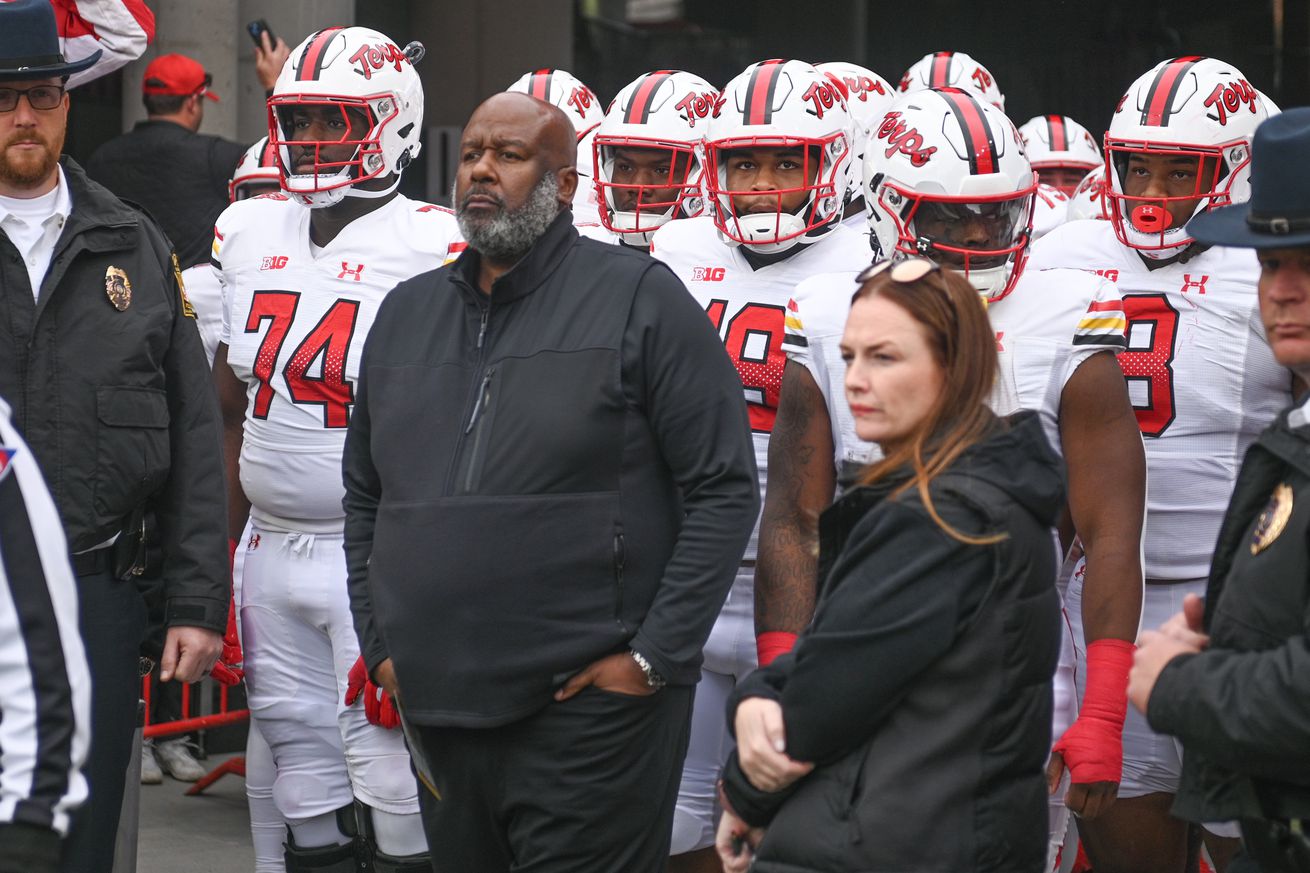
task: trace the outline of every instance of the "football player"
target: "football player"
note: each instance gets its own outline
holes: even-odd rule
[[[853,155],[851,120],[839,88],[813,65],[795,60],[770,60],[751,65],[727,85],[705,136],[705,190],[713,205],[713,216],[669,222],[654,235],[651,253],[667,262],[706,310],[739,371],[749,411],[763,489],[766,453],[777,407],[784,358],[782,350],[786,304],[798,282],[817,271],[861,268],[869,262],[869,248],[863,236],[841,225]],[[674,819],[671,872],[718,869],[713,843],[716,780],[731,744],[722,712],[736,680],[756,667],[753,618],[753,584],[757,539],[753,535],[735,583],[705,649],[705,663],[695,702],[692,734]]]
[[[277,762],[273,796],[287,822],[286,871],[428,871],[430,861],[420,820],[416,784],[400,730],[394,704],[364,676],[346,590],[340,464],[362,346],[383,296],[401,280],[439,266],[457,246],[455,221],[447,209],[411,201],[396,191],[402,171],[418,155],[424,94],[413,64],[423,51],[416,43],[402,49],[381,33],[360,26],[317,31],[292,52],[269,100],[269,144],[276,152],[282,194],[239,201],[223,212],[216,229],[213,262],[223,289],[224,327],[214,369],[225,421],[232,536],[238,536],[249,519],[240,610],[251,711]]]
[[[1105,168],[1103,164],[1088,172],[1076,188],[1067,205],[1067,222],[1087,219],[1108,220],[1109,217],[1105,210],[1104,188]]]
[[[1053,447],[1064,456],[1068,470],[1068,517],[1061,533],[1066,550],[1075,529],[1087,552],[1090,575],[1085,626],[1092,650],[1107,652],[1104,662],[1094,659],[1092,684],[1109,686],[1112,703],[1123,695],[1141,601],[1140,537],[1144,498],[1143,452],[1115,353],[1124,346],[1124,321],[1113,285],[1096,276],[1071,270],[1037,273],[1025,269],[1036,180],[1014,125],[996,108],[962,88],[913,92],[896,101],[865,156],[864,183],[872,233],[886,257],[923,255],[961,271],[988,301],[1001,367],[990,403],[999,415],[1030,408],[1039,412]],[[855,279],[851,273],[817,276],[801,284],[789,306],[786,372],[767,472],[773,485],[765,498],[756,593],[760,659],[766,661],[789,649],[813,611],[817,586],[816,516],[832,499],[841,469],[876,459],[874,445],[859,440],[845,399],[839,345]],[[1066,764],[1072,772],[1067,804],[1080,815],[1095,816],[1111,801],[1116,781],[1101,765],[1117,756],[1123,709],[1086,710],[1073,721],[1072,647],[1068,643],[1057,682],[1051,779],[1054,793]],[[1055,796],[1050,810],[1053,864],[1068,823],[1064,796]],[[1114,476],[1106,476],[1107,458],[1113,458]]]
[[[1087,173],[1102,164],[1102,155],[1094,137],[1086,128],[1068,116],[1053,114],[1035,116],[1018,128],[1029,160],[1037,172],[1041,183],[1054,187],[1071,196]]]
[[[1248,199],[1251,136],[1269,111],[1260,94],[1235,67],[1219,60],[1192,56],[1162,62],[1135,81],[1118,103],[1105,138],[1106,206],[1110,221],[1073,221],[1052,232],[1035,248],[1030,268],[1071,267],[1098,273],[1117,284],[1129,325],[1127,348],[1119,356],[1146,445],[1149,503],[1145,542],[1146,589],[1142,624],[1154,628],[1178,611],[1187,592],[1203,593],[1211,555],[1240,460],[1255,437],[1290,401],[1291,375],[1275,363],[1261,326],[1257,305],[1258,265],[1247,250],[1198,245],[1187,233],[1185,225],[1195,213]],[[1179,743],[1151,732],[1144,717],[1134,709],[1127,715],[1120,800],[1101,818],[1079,822],[1084,846],[1096,871],[1183,871],[1187,854],[1187,824],[1168,815],[1180,772]],[[1232,825],[1207,825],[1206,843],[1221,870],[1236,843],[1214,837],[1237,835]],[[1087,596],[1087,585],[1076,575],[1069,592],[1071,603]]]
[[[580,227],[580,233],[648,251],[654,232],[673,218],[695,217],[704,210],[699,152],[704,133],[720,95],[707,81],[690,73],[666,70],[643,74],[620,91],[594,134],[595,195],[599,214],[599,228]]]
[[[574,125],[578,142],[578,173],[581,178],[574,197],[573,214],[575,226],[594,224],[598,219],[596,192],[593,183],[596,174],[593,162],[593,137],[604,116],[604,109],[595,93],[571,73],[560,69],[543,68],[524,74],[505,90],[524,93],[552,104],[564,111]]]

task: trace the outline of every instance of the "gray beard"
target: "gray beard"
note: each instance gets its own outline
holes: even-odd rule
[[[535,187],[527,201],[517,210],[502,209],[494,218],[474,221],[468,217],[463,204],[459,203],[452,188],[452,202],[455,206],[458,226],[469,246],[490,260],[504,263],[518,261],[546,231],[559,214],[558,183],[553,173],[547,172]]]

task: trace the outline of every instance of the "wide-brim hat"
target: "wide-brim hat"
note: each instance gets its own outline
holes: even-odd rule
[[[50,0],[12,0],[0,4],[0,81],[32,80],[56,77],[66,77],[89,68],[100,58],[102,51],[97,50],[87,57],[72,62],[66,61],[61,51],[54,12]]]
[[[1249,202],[1215,209],[1198,215],[1187,224],[1187,233],[1201,243],[1222,246],[1260,248],[1286,248],[1310,246],[1310,173],[1306,173],[1306,160],[1310,153],[1310,106],[1288,110],[1265,121],[1257,128],[1253,138],[1251,166],[1251,196]]]

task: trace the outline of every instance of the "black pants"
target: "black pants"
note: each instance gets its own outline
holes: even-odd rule
[[[76,578],[79,597],[79,623],[92,679],[91,732],[88,759],[84,769],[90,792],[86,803],[73,814],[71,831],[65,844],[60,873],[110,873],[129,757],[140,750],[133,748],[137,705],[140,694],[139,649],[146,625],[146,607],[134,583],[115,579],[109,570]]]
[[[667,863],[673,815],[689,734],[693,687],[668,687],[646,698],[621,695],[589,687],[565,703],[554,703],[523,721],[494,729],[418,728],[418,739],[432,767],[440,799],[419,787],[424,822],[435,873],[662,873]]]

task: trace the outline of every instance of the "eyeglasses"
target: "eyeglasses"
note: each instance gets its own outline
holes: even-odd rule
[[[940,272],[940,264],[930,259],[919,257],[912,257],[904,259],[888,259],[877,262],[863,270],[856,278],[856,282],[860,285],[890,270],[889,279],[902,284],[915,282],[934,272]]]
[[[62,85],[41,85],[22,89],[0,87],[0,113],[16,110],[20,96],[25,95],[32,108],[36,110],[51,110],[57,108],[62,101],[65,90]]]

